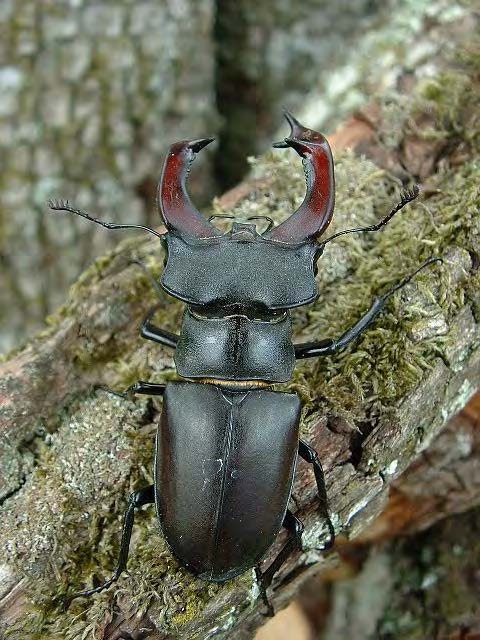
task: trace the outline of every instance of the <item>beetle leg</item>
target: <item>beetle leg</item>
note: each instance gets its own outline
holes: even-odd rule
[[[268,598],[266,591],[272,581],[274,576],[293,552],[297,549],[301,549],[301,539],[304,529],[303,523],[288,509],[283,522],[283,526],[290,532],[290,535],[282,548],[266,570],[263,573],[258,565],[255,569],[256,578],[259,584],[261,596],[264,603],[268,610],[268,616],[274,616],[274,609]]]
[[[322,550],[328,550],[333,546],[335,539],[335,531],[329,515],[328,501],[325,484],[324,472],[317,451],[300,439],[298,452],[300,456],[307,462],[313,465],[314,474],[317,486],[317,490],[319,502],[319,511],[321,516],[326,522],[329,533],[329,538]]]
[[[151,322],[152,317],[159,308],[159,304],[151,310],[147,314],[142,323],[140,331],[140,335],[144,338],[172,348],[176,348],[179,337],[177,334],[168,331],[157,327],[153,324]]]
[[[159,396],[163,395],[166,387],[166,383],[152,383],[145,381],[140,380],[128,387],[122,395],[125,397],[136,394],[142,394],[155,396]]]
[[[262,600],[267,610],[266,615],[269,617],[273,617],[275,613],[273,606],[270,601],[267,594],[267,586],[264,581],[263,574],[259,566],[255,566],[255,575],[259,589]]]
[[[100,592],[109,587],[118,580],[122,573],[126,569],[129,551],[129,547],[135,516],[135,511],[140,507],[147,504],[155,503],[154,490],[153,484],[142,489],[131,494],[126,512],[124,518],[120,550],[117,567],[111,579],[110,579],[98,587],[73,594],[66,601],[66,606],[68,606],[72,600],[81,597],[87,597]]]
[[[364,314],[354,326],[349,329],[338,339],[330,339],[294,345],[296,358],[300,359],[312,357],[331,355],[341,350],[347,346],[364,332],[368,328],[383,309],[388,299],[398,290],[410,282],[413,277],[424,268],[435,262],[442,262],[440,258],[434,257],[427,260],[411,274],[402,280],[388,291],[379,297],[375,299],[369,310]]]
[[[132,399],[132,396],[136,394],[142,394],[156,396],[162,396],[166,387],[166,383],[152,383],[140,380],[130,386],[123,392],[116,391],[104,385],[98,384],[93,386],[93,390],[100,390],[124,399]]]

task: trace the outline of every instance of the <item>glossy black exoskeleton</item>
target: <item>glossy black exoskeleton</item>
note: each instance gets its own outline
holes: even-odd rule
[[[158,191],[158,203],[167,231],[164,235],[144,226],[105,223],[67,204],[52,204],[51,209],[72,212],[109,228],[143,228],[160,237],[168,254],[160,284],[167,293],[187,304],[179,336],[154,326],[151,312],[141,326],[142,337],[175,349],[175,365],[183,381],[161,384],[139,381],[127,392],[164,396],[161,422],[158,429],[154,485],[132,494],[125,517],[119,562],[113,577],[101,586],[73,596],[92,595],[115,582],[126,566],[135,510],[144,504],[155,503],[160,526],[172,552],[183,566],[206,581],[224,582],[254,567],[266,602],[266,590],[274,575],[293,550],[301,547],[302,523],[288,508],[298,455],[313,466],[319,497],[319,515],[324,523],[325,539],[319,542],[324,550],[334,543],[334,529],[330,521],[322,467],[316,451],[299,438],[300,402],[297,395],[272,391],[272,384],[290,381],[296,359],[328,355],[343,349],[366,329],[383,308],[387,298],[434,258],[426,262],[413,274],[375,300],[363,317],[339,338],[301,344],[293,344],[290,309],[314,302],[318,296],[315,274],[317,262],[328,242],[344,233],[380,230],[400,209],[418,195],[418,189],[405,193],[400,203],[377,225],[340,232],[323,241],[318,240],[331,221],[334,207],[334,170],[331,149],[322,134],[304,127],[287,112],[291,134],[275,147],[293,147],[303,159],[307,186],[304,202],[286,221],[259,234],[254,222],[234,223],[228,232],[221,231],[195,209],[184,188],[188,169],[197,152],[213,140],[180,141],[169,148]],[[264,572],[258,567],[283,526],[290,532],[286,543]]]

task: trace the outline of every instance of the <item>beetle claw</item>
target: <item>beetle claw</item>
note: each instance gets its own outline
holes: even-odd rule
[[[325,137],[319,132],[304,126],[289,111],[284,111],[284,116],[290,127],[290,134],[281,141],[273,143],[273,148],[292,148],[301,156],[304,166],[307,185],[307,192],[303,202],[297,210],[288,218],[276,227],[265,234],[268,239],[289,243],[299,243],[308,241],[318,237],[324,232],[330,221],[333,214],[334,202],[334,182],[333,159],[330,147]]]
[[[265,613],[261,613],[266,617],[272,617],[275,615],[275,611],[271,602],[267,594],[267,586],[264,575],[258,565],[255,569],[255,575],[259,589],[262,600],[267,610]]]
[[[186,238],[208,238],[221,236],[222,232],[209,223],[192,203],[186,190],[186,182],[191,164],[198,152],[215,139],[210,137],[201,139],[189,140],[184,140],[171,145],[166,158],[158,190],[158,202],[162,219],[168,230]]]

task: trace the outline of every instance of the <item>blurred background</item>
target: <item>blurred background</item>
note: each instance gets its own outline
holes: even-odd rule
[[[64,300],[69,286],[92,260],[118,241],[121,234],[110,233],[80,220],[47,213],[48,198],[67,198],[76,205],[111,221],[156,224],[159,218],[154,206],[155,187],[168,144],[179,139],[216,135],[217,145],[200,157],[191,178],[191,193],[198,204],[206,207],[213,197],[239,182],[248,170],[247,157],[264,151],[278,134],[283,106],[289,108],[314,127],[331,132],[346,116],[377,92],[393,86],[400,70],[411,69],[417,74],[428,73],[428,61],[433,49],[446,43],[429,38],[425,25],[459,20],[465,7],[455,2],[423,0],[306,0],[297,3],[286,0],[137,0],[20,0],[1,0],[0,13],[0,352],[13,348],[44,323],[45,318]]]

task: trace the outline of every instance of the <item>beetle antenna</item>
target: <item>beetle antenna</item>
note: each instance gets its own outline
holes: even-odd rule
[[[54,211],[58,211],[69,212],[82,217],[88,220],[96,223],[108,229],[141,229],[147,231],[160,238],[162,238],[162,234],[160,234],[152,228],[143,225],[129,224],[120,224],[105,222],[92,216],[86,212],[75,208],[70,205],[68,201],[55,201],[51,200],[48,204],[49,208]]]
[[[418,197],[420,191],[418,185],[414,185],[410,190],[405,190],[402,194],[400,202],[382,219],[375,225],[344,230],[334,234],[324,241],[319,243],[322,246],[335,239],[340,236],[351,233],[364,232],[372,232],[380,230],[384,226],[393,218],[395,214],[399,211],[406,205]]]

